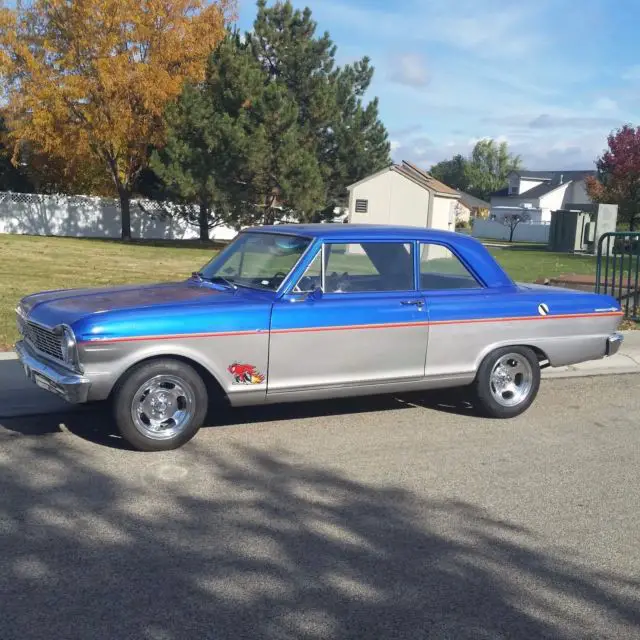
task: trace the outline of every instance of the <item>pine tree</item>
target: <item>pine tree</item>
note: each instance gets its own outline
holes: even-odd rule
[[[211,106],[211,118],[208,126],[210,138],[217,141],[217,151],[223,159],[217,174],[219,188],[223,196],[221,206],[225,206],[237,226],[256,223],[272,223],[283,217],[295,213],[306,219],[324,202],[324,186],[316,157],[309,151],[305,136],[305,131],[299,124],[299,108],[294,98],[281,83],[270,81],[247,41],[241,40],[239,33],[233,33],[211,58],[204,92],[205,98]]]
[[[390,161],[390,148],[387,132],[379,117],[377,97],[364,106],[363,98],[370,85],[374,71],[367,57],[338,71],[335,78],[338,112],[336,120],[326,133],[323,150],[323,165],[328,168],[328,198],[327,205],[322,213],[322,217],[331,217],[335,207],[344,205],[347,186],[389,165]]]
[[[205,194],[216,218],[238,227],[248,224],[272,223],[290,216],[303,222],[331,217],[336,206],[345,203],[348,185],[389,164],[389,145],[386,131],[379,119],[377,99],[365,105],[364,98],[374,72],[367,59],[340,69],[335,66],[336,49],[327,33],[317,38],[310,10],[295,11],[290,2],[279,2],[269,8],[260,0],[253,32],[242,37],[238,32],[229,33],[210,58],[205,82],[196,89],[186,89],[177,106],[167,111],[168,145],[154,158],[155,171],[179,193],[180,199],[195,202],[198,194]]]
[[[260,62],[270,82],[284,85],[298,106],[298,123],[305,146],[317,159],[325,185],[325,200],[322,207],[316,210],[313,217],[331,217],[334,208],[345,203],[347,186],[390,164],[390,149],[386,129],[379,119],[377,98],[365,106],[364,96],[370,85],[374,71],[368,58],[342,68],[335,68],[336,48],[327,32],[316,38],[317,24],[311,19],[311,9],[294,10],[290,2],[278,2],[267,8],[265,0],[257,0],[258,12],[253,31],[247,38],[255,58]]]
[[[161,149],[154,151],[151,160],[151,168],[162,181],[164,189],[162,196],[176,204],[181,203],[188,206],[181,210],[189,222],[193,222],[191,204],[198,207],[197,223],[201,242],[209,240],[210,228],[223,222],[222,216],[216,219],[213,215],[213,205],[217,196],[216,179],[218,157],[206,135],[206,124],[210,118],[210,104],[205,100],[201,90],[193,86],[187,86],[176,103],[168,108],[166,115],[167,131],[166,145]]]

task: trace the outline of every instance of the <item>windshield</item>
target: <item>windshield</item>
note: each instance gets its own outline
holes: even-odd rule
[[[215,258],[199,272],[199,276],[205,279],[226,282],[232,285],[276,291],[310,244],[310,239],[292,235],[246,232],[241,234]]]

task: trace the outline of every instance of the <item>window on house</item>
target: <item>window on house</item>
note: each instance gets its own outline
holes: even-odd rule
[[[367,213],[368,211],[368,200],[364,199],[356,199],[355,204],[355,212],[358,213]]]
[[[424,244],[420,243],[420,284],[422,290],[475,289],[482,286],[455,254],[445,246],[434,244]]]
[[[510,188],[510,194],[515,196],[519,195],[519,185],[517,184],[513,184]]]

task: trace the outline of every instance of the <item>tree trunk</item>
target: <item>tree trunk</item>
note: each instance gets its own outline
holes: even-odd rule
[[[515,230],[515,226],[510,226],[510,234],[509,241],[510,243],[513,242],[513,238]]]
[[[120,187],[119,192],[121,214],[121,239],[127,241],[131,240],[131,227],[130,204],[131,193],[126,189]]]
[[[199,206],[199,224],[200,242],[209,242],[210,239],[209,234],[209,208],[207,204],[202,201]]]

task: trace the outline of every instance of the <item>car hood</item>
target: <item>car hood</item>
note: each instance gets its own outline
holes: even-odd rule
[[[51,291],[28,296],[21,301],[22,309],[29,319],[50,326],[62,323],[71,325],[79,319],[90,315],[101,314],[108,312],[169,306],[174,307],[201,304],[222,304],[238,300],[243,294],[239,291],[218,290],[207,283],[192,280],[183,282],[136,286],[124,286],[104,288]]]

